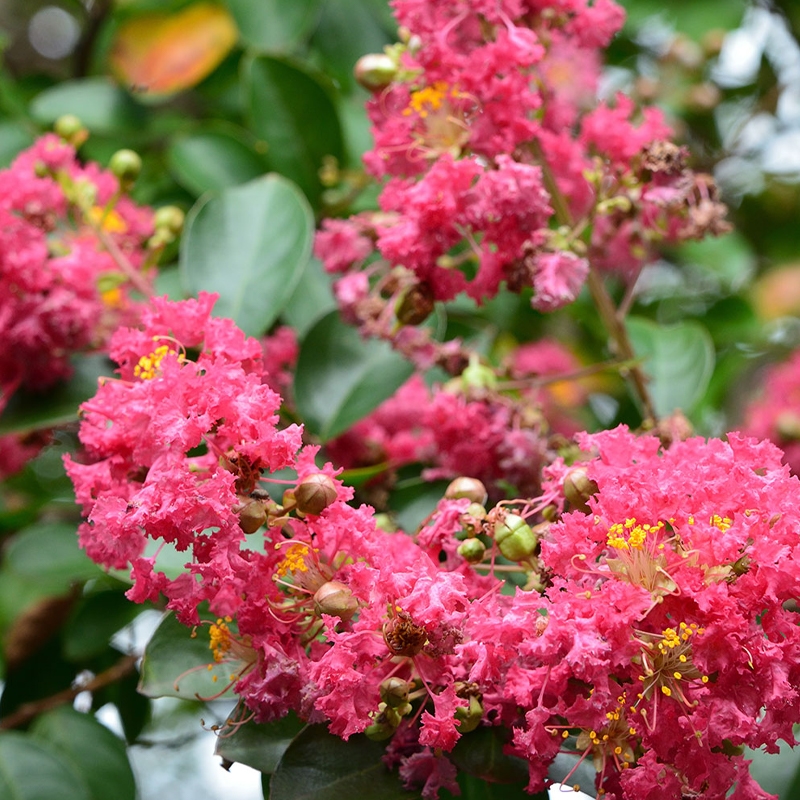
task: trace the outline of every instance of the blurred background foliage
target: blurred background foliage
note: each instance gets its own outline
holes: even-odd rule
[[[368,95],[352,78],[356,59],[397,39],[387,0],[4,0],[0,5],[0,166],[6,166],[63,114],[76,114],[92,133],[80,155],[104,164],[121,147],[137,149],[145,166],[132,194],[138,202],[214,215],[213,197],[269,173],[277,173],[300,187],[297,248],[307,249],[312,219],[370,207],[378,193],[362,174],[360,156],[371,144],[363,105]],[[638,351],[662,377],[653,390],[668,405],[674,390],[691,399],[688,415],[700,433],[713,436],[735,427],[766,366],[800,344],[800,11],[792,1],[752,3],[741,0],[624,0],[629,22],[610,50],[603,93],[621,90],[664,107],[697,169],[715,174],[736,230],[721,239],[683,245],[645,269],[630,330]],[[197,702],[176,698],[154,702],[138,692],[134,658],[160,615],[124,600],[125,581],[103,573],[78,550],[74,534],[79,515],[59,459],[76,442],[69,426],[41,456],[0,488],[0,630],[4,687],[0,702],[0,735],[0,796],[105,800],[109,798],[260,797],[258,774],[247,785],[219,770],[198,718],[210,725],[223,719],[231,703],[200,708]],[[588,364],[602,360],[602,335],[587,297],[552,318],[532,313],[526,299],[508,295],[477,308],[469,302],[455,303],[448,316],[448,335],[465,335],[489,357],[499,358],[517,343],[554,335]],[[257,335],[279,321],[297,327],[314,371],[315,329],[330,335],[332,300],[328,283],[313,260],[284,297],[238,322]],[[27,428],[16,418],[0,419],[1,429],[33,432],[44,420],[69,418],[94,385],[96,367],[85,361],[72,384],[29,412]],[[621,384],[604,378],[594,381],[585,424],[609,426],[638,417]],[[791,754],[758,758],[753,773],[785,800],[800,797],[796,758]],[[197,288],[193,265],[180,271],[177,246],[159,278],[161,290],[178,297]],[[398,485],[394,508],[401,520],[420,518],[425,493]],[[297,379],[297,406],[314,408],[313,381]],[[225,267],[230,238],[209,255]],[[344,381],[345,364],[329,380]],[[100,709],[100,719],[75,712]]]

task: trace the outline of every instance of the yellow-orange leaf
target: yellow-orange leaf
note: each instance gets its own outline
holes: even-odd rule
[[[214,3],[199,2],[175,14],[152,13],[132,18],[121,26],[114,41],[110,56],[111,65],[117,75],[133,92],[153,95],[164,95],[179,92],[197,84],[216,68],[236,43],[238,34],[234,21],[226,9]]]

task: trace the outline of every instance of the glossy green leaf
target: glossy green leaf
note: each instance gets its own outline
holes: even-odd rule
[[[317,320],[337,307],[332,290],[332,276],[325,272],[322,263],[313,256],[303,273],[291,297],[282,312],[282,318],[302,337],[313,325]]]
[[[413,371],[412,365],[391,349],[386,342],[362,339],[357,329],[342,322],[337,312],[332,312],[318,321],[307,334],[302,344],[295,376],[294,392],[297,406],[308,429],[324,440],[333,438],[367,415],[392,394],[409,378]]]
[[[547,791],[532,795],[525,791],[528,781],[512,784],[501,784],[488,782],[464,773],[460,772],[457,777],[458,784],[461,790],[461,794],[457,796],[460,800],[549,800]],[[440,800],[450,800],[456,796],[443,789],[440,793]]]
[[[22,390],[15,393],[0,417],[0,435],[12,433],[23,434],[40,429],[61,425],[76,420],[78,415],[78,406],[97,392],[97,382],[99,377],[113,375],[114,365],[103,355],[87,355],[73,358],[74,374],[67,382],[59,384],[45,393],[32,393]]]
[[[477,729],[461,737],[450,755],[451,760],[461,770],[477,778],[491,782],[507,784],[528,781],[528,763],[519,757],[507,755],[503,752],[503,746],[508,737],[504,737],[504,731],[496,727],[480,726]]]
[[[79,547],[75,524],[55,522],[43,522],[32,525],[16,534],[11,541],[5,553],[5,565],[8,570],[24,578],[40,580],[59,585],[66,589],[72,581],[89,579],[101,574],[100,568],[90,560]]]
[[[242,184],[261,175],[266,171],[264,162],[257,152],[240,137],[228,130],[205,130],[174,139],[167,150],[167,162],[170,170],[180,184],[197,197],[208,191],[219,191],[228,187]]]
[[[100,134],[107,134],[129,130],[141,129],[145,121],[145,110],[133,101],[128,94],[107,78],[93,77],[61,82],[36,96],[30,106],[30,112],[36,121],[45,125],[51,125],[63,114],[72,114],[77,115],[90,132]]]
[[[84,598],[64,628],[62,635],[64,657],[69,660],[79,661],[99,655],[108,648],[111,637],[128,624],[141,612],[141,607],[130,602],[120,590],[109,590],[91,594]]]
[[[404,789],[396,773],[389,772],[381,759],[385,749],[380,743],[374,742],[359,734],[345,741],[329,733],[324,725],[309,725],[289,745],[270,781],[269,800],[341,800],[345,798],[358,798],[362,800],[410,800],[419,796]]]
[[[215,696],[226,687],[230,680],[231,671],[237,667],[228,663],[216,663],[209,647],[208,626],[198,626],[196,636],[192,639],[192,629],[183,625],[170,613],[165,616],[146,646],[140,672],[139,691],[148,697],[178,697],[186,699],[201,699]]]
[[[229,188],[214,196],[201,198],[188,217],[180,252],[180,265],[187,289],[193,294],[203,290],[221,294],[214,310],[216,315],[232,318],[248,335],[261,336],[276,319],[291,296],[310,258],[313,233],[313,215],[305,199],[292,182],[273,174],[236,187]]]
[[[94,800],[84,779],[69,763],[62,759],[56,749],[25,734],[5,731],[0,733],[0,797],[10,800],[54,800],[63,798],[71,800]]]
[[[226,0],[227,5],[236,22],[242,37],[248,45],[258,50],[279,51],[290,51],[308,33],[317,20],[321,0],[294,0],[290,3],[280,0]]]
[[[296,735],[303,729],[304,723],[291,713],[287,716],[274,722],[262,724],[251,722],[238,726],[232,734],[219,737],[216,743],[215,754],[229,761],[244,764],[269,775],[275,771],[284,753]]]
[[[80,713],[68,706],[63,706],[37,717],[31,729],[33,735],[49,744],[58,751],[63,760],[71,764],[88,786],[92,800],[136,800],[136,784],[123,742],[93,716]]]
[[[393,519],[400,529],[409,533],[415,531],[418,527],[434,510],[437,504],[443,497],[449,481],[442,480],[436,481],[427,481],[418,475],[414,477],[399,480],[389,498],[389,505]]]
[[[625,321],[636,355],[642,358],[644,371],[650,379],[648,386],[656,411],[659,416],[667,416],[678,408],[688,414],[705,392],[713,372],[715,357],[713,342],[705,328],[697,322],[689,321],[670,326],[661,326],[647,319],[631,317]]]
[[[675,0],[667,5],[657,0],[636,0],[636,3],[624,3],[627,14],[626,25],[635,29],[656,17],[662,26],[670,26],[691,37],[698,39],[705,33],[712,29],[731,29],[738,26],[742,18],[746,5],[742,0]]]
[[[290,59],[267,56],[259,56],[248,61],[244,69],[245,92],[252,130],[268,144],[267,156],[273,169],[297,183],[315,204],[323,190],[318,173],[326,156],[332,156],[341,162],[344,150],[341,127],[333,97],[332,88],[327,80]]]

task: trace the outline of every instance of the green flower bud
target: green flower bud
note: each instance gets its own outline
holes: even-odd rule
[[[477,358],[470,358],[470,363],[464,370],[461,375],[461,385],[463,390],[471,389],[488,389],[492,390],[496,387],[497,379],[494,371],[491,367],[481,364]]]
[[[478,479],[467,477],[460,477],[455,479],[450,483],[445,492],[446,499],[453,499],[468,498],[474,503],[481,505],[485,503],[488,497],[486,489],[483,483]]]
[[[315,608],[318,614],[324,613],[346,620],[350,619],[358,609],[359,605],[350,588],[340,581],[331,580],[325,583],[318,589],[314,595]]]
[[[522,517],[509,513],[504,516],[501,523],[495,527],[494,538],[502,555],[512,561],[521,561],[531,556],[535,550],[538,540],[532,529]]]
[[[476,695],[470,695],[469,700],[469,705],[457,707],[455,711],[455,718],[459,721],[458,726],[459,733],[463,734],[468,733],[476,729],[482,720],[484,711],[482,704]]]
[[[480,563],[483,559],[485,554],[486,548],[482,541],[476,538],[470,538],[460,544],[457,550],[458,554],[468,562],[473,564]]]
[[[174,235],[180,234],[183,228],[185,217],[184,212],[176,206],[169,205],[161,207],[155,212],[154,219],[154,225],[156,229],[164,229]]]
[[[71,145],[76,148],[85,142],[89,135],[88,131],[78,117],[72,114],[65,114],[58,118],[55,123],[54,128],[55,133]]]
[[[381,721],[377,721],[368,726],[364,732],[368,739],[375,741],[383,741],[390,738],[394,733],[396,729],[396,726],[392,726],[387,720],[383,719]]]
[[[338,498],[335,483],[331,477],[323,473],[315,473],[304,478],[297,486],[294,491],[297,510],[303,514],[319,515]]]
[[[124,192],[133,184],[141,172],[142,162],[141,157],[134,150],[122,149],[113,154],[109,163],[109,169],[118,179],[121,187]]]
[[[407,703],[410,689],[409,683],[404,679],[397,677],[391,677],[384,680],[380,685],[380,696],[382,701],[389,707],[394,708],[398,708],[403,706]]]
[[[354,75],[358,83],[367,90],[377,92],[389,86],[397,75],[397,66],[394,60],[388,54],[383,53],[379,54],[368,54],[361,57],[357,62],[354,69]]]

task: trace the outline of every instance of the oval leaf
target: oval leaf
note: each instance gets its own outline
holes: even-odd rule
[[[0,797],[16,800],[52,800],[56,798],[69,798],[73,800],[93,800],[86,784],[70,765],[60,758],[56,750],[28,735],[15,732],[1,732],[0,737]]]
[[[667,416],[678,408],[688,414],[705,393],[714,368],[715,358],[714,346],[710,336],[704,327],[696,322],[690,321],[671,326],[661,326],[647,319],[631,317],[626,320],[626,326],[636,355],[644,360],[643,368],[650,380],[648,386],[656,412],[660,416]]]
[[[136,104],[126,93],[106,78],[85,78],[60,83],[38,94],[31,103],[30,113],[37,122],[49,126],[63,114],[73,114],[78,116],[82,122],[91,132],[101,134],[110,134],[142,129],[144,121],[144,109]]]
[[[205,290],[220,293],[214,314],[231,318],[249,335],[261,336],[275,320],[291,296],[310,258],[313,232],[313,215],[305,199],[292,183],[276,175],[270,175],[243,185],[226,189],[217,196],[201,199],[190,213],[180,252],[181,271],[190,295]]]
[[[145,649],[140,671],[139,691],[147,697],[178,697],[186,699],[204,699],[217,695],[229,682],[232,667],[230,663],[216,663],[209,647],[208,629],[204,626],[198,627],[197,634],[193,639],[191,629],[183,625],[171,613],[166,615],[153,634]]]
[[[116,75],[135,92],[153,96],[172,94],[194,86],[215,69],[235,45],[238,35],[234,21],[225,8],[214,3],[198,2],[174,14],[153,13],[134,17],[121,25],[114,40],[109,58]]]
[[[461,737],[450,755],[450,760],[461,770],[472,776],[489,782],[507,784],[524,781],[527,783],[529,770],[527,762],[519,757],[507,755],[503,752],[503,747],[509,736],[504,736],[504,731],[498,728],[481,726],[474,731]]]
[[[184,187],[197,196],[209,191],[217,191],[252,180],[265,172],[265,166],[258,154],[241,139],[228,131],[205,131],[175,139],[167,150],[167,160],[170,171]]]
[[[390,348],[388,343],[374,339],[364,340],[356,329],[342,322],[337,312],[332,312],[318,321],[307,334],[302,344],[295,375],[294,392],[298,408],[308,429],[324,440],[334,438],[364,417],[395,392],[412,374],[413,366]]]
[[[272,723],[258,724],[251,722],[237,726],[232,734],[218,737],[214,753],[229,761],[241,763],[267,774],[274,772],[284,753],[296,735],[303,729],[304,723],[291,713],[285,717]]]
[[[364,800],[410,800],[418,795],[404,790],[396,773],[391,773],[382,762],[384,747],[360,734],[345,741],[329,733],[324,725],[309,725],[291,742],[270,781],[270,800],[341,800],[345,798],[360,798]]]
[[[63,706],[38,717],[31,728],[32,735],[48,743],[59,752],[63,760],[71,764],[88,786],[92,800],[106,800],[112,797],[116,800],[136,800],[136,784],[123,742],[92,716],[80,713],[69,707]]]
[[[332,156],[341,162],[343,158],[343,143],[341,127],[330,87],[323,79],[288,59],[260,55],[245,66],[245,80],[246,102],[252,122],[251,129],[268,143],[268,155],[271,168],[295,181],[312,201],[317,202],[323,188],[318,173],[326,156]]]
[[[293,48],[311,28],[316,21],[321,0],[292,0],[291,4],[282,0],[227,0],[228,7],[233,15],[243,38],[252,47],[259,50],[276,50],[287,51]]]

